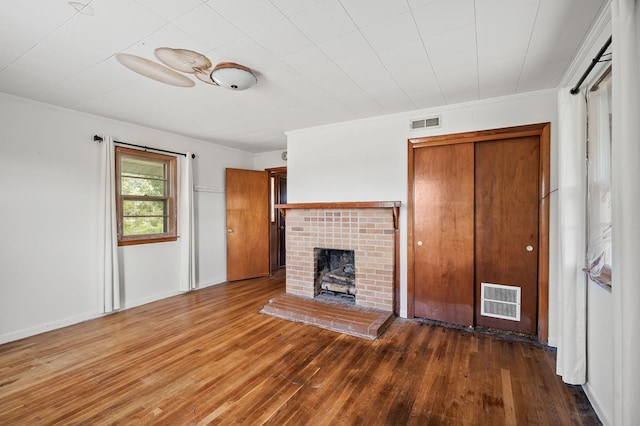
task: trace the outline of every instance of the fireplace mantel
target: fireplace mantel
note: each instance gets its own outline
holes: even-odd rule
[[[398,223],[399,209],[401,205],[401,201],[369,201],[367,202],[325,202],[303,203],[277,204],[274,206],[279,209],[286,218],[286,209],[356,209],[379,208],[389,208],[393,209],[394,227],[397,231],[398,227]]]

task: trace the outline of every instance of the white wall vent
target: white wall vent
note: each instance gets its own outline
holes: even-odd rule
[[[481,315],[484,316],[516,321],[520,321],[521,305],[521,287],[495,284],[482,282],[481,285]]]
[[[428,128],[434,128],[441,127],[441,116],[433,116],[431,117],[423,118],[419,119],[411,120],[410,125],[411,130],[416,130]]]

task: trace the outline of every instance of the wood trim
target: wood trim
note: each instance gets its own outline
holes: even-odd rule
[[[540,186],[539,193],[541,196],[539,206],[539,247],[538,270],[538,326],[537,335],[539,343],[548,344],[548,338],[549,293],[549,244],[550,200],[550,124],[547,122],[540,135]]]
[[[177,222],[178,199],[177,183],[178,178],[177,171],[177,160],[176,156],[153,152],[146,151],[119,146],[115,146],[114,152],[115,160],[115,179],[117,228],[118,246],[134,245],[170,241],[174,241],[178,239],[177,230],[178,227]],[[122,156],[147,159],[160,163],[164,163],[167,167],[167,189],[168,195],[161,197],[146,197],[150,200],[166,200],[169,211],[167,218],[167,228],[166,232],[158,234],[134,235],[124,236],[124,230],[123,204],[126,199],[141,199],[141,197],[129,196],[122,195],[121,164]]]
[[[373,201],[369,202],[328,202],[306,203],[277,204],[276,207],[283,209],[348,209],[371,208],[389,208],[400,207],[401,203],[400,201]]]
[[[281,167],[266,168],[265,171],[275,174],[278,173],[286,173],[287,171],[287,166],[279,166]]]
[[[170,237],[165,237],[145,238],[147,239],[140,238],[133,240],[132,239],[128,240],[124,240],[118,241],[118,246],[124,246],[144,244],[152,243],[165,242],[177,241],[179,237],[175,236]]]
[[[355,209],[378,208],[389,208],[393,209],[392,213],[394,222],[394,229],[398,231],[399,213],[399,209],[401,205],[401,201],[374,201],[370,202],[329,202],[307,203],[277,204],[274,206],[281,210],[282,214],[286,217],[286,209]]]
[[[433,146],[485,141],[541,135],[545,127],[549,125],[548,123],[535,124],[496,129],[434,136],[408,139],[414,148],[429,146]]]
[[[269,186],[269,209],[270,245],[269,252],[270,264],[272,272],[277,269],[286,266],[286,254],[284,258],[281,257],[281,248],[286,245],[286,229],[284,239],[282,237],[282,231],[280,228],[280,218],[284,221],[285,217],[284,211],[275,207],[276,204],[286,202],[286,189],[285,192],[285,198],[281,201],[281,180],[284,179],[286,183],[287,175],[287,166],[267,168],[264,170],[268,172]]]
[[[407,213],[407,292],[406,296],[407,306],[407,318],[414,318],[415,306],[414,300],[415,294],[415,270],[414,247],[413,241],[414,237],[414,151],[415,147],[410,140],[408,143],[408,190]]]
[[[600,84],[611,74],[612,70],[612,66],[610,65],[600,76],[597,81],[593,84],[589,90],[590,92],[599,90],[598,89]]]
[[[549,292],[549,231],[550,159],[550,122],[527,125],[496,129],[408,139],[408,174],[407,249],[407,318],[414,318],[414,303],[415,293],[414,270],[415,266],[413,242],[414,222],[414,191],[413,184],[415,176],[413,150],[422,147],[506,139],[529,136],[539,136],[540,146],[540,178],[539,185],[541,197],[539,204],[539,245],[538,274],[538,301],[537,338],[540,343],[547,344],[548,340]]]
[[[400,246],[399,229],[396,227],[394,235],[394,254],[395,258],[394,265],[394,275],[393,306],[393,313],[398,316],[400,312],[400,261]]]

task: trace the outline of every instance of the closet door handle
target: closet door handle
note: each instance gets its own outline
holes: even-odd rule
[[[525,249],[528,252],[532,252],[534,249],[535,248],[531,245],[527,245]]]

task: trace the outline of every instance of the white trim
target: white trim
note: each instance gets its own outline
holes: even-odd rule
[[[171,297],[183,294],[184,293],[176,290],[170,291],[148,297],[139,299],[132,301],[128,301],[124,303],[123,309],[129,309],[150,303],[165,299]]]
[[[37,325],[19,330],[0,335],[0,344],[2,344],[18,340],[62,328],[100,317],[106,315],[97,313],[87,313],[55,321]]]
[[[116,119],[77,110],[67,107],[52,104],[6,93],[0,91],[0,98],[10,99],[14,101],[41,107],[53,111],[70,114],[83,116],[89,119],[97,120],[116,125],[125,125],[134,129],[142,130],[150,132],[154,134],[172,137],[178,136],[186,141],[192,142],[199,145],[203,148],[214,146],[220,149],[231,152],[237,152],[251,155],[262,154],[220,144],[214,140],[196,138],[164,129],[150,127],[123,120]],[[92,140],[93,134],[110,134],[116,140],[122,139],[127,140],[120,134],[113,134],[113,132],[103,131],[104,125],[100,123],[96,123],[96,127],[94,131],[87,136],[87,141]],[[156,148],[172,150],[173,147],[170,142],[154,139],[154,143]],[[198,151],[191,151],[198,155]],[[150,134],[149,139],[154,138]]]
[[[218,285],[227,283],[226,282],[226,277],[218,277],[203,283],[199,283],[197,287],[198,290],[204,289],[204,288]]]
[[[557,94],[557,88],[549,88],[540,90],[519,93],[503,96],[478,99],[459,103],[425,108],[388,114],[385,114],[346,121],[290,130],[284,132],[288,137],[293,135],[302,134],[311,131],[316,131],[322,129],[334,129],[339,126],[356,126],[365,125],[369,122],[379,122],[382,120],[409,119],[416,116],[431,116],[436,115],[443,116],[443,112],[458,111],[468,107],[476,108],[485,105],[490,105],[503,102],[507,102],[511,100],[528,99],[533,95]],[[431,129],[439,129],[440,127],[417,129],[412,132],[407,129],[406,134],[408,138],[423,137],[411,134],[420,130],[427,131]],[[469,131],[491,130],[491,125],[490,126],[471,129]],[[523,122],[511,124],[513,126],[530,124],[532,123],[525,120]]]
[[[570,65],[566,70],[560,81],[559,88],[568,87],[572,87],[577,83],[577,79],[581,76],[585,69],[591,62],[594,56],[592,52],[596,49],[600,49],[602,44],[598,40],[602,37],[604,41],[611,33],[610,24],[611,26],[611,2],[609,0],[601,9],[590,30],[583,40],[579,48],[571,61]]]
[[[588,382],[582,386],[585,393],[587,397],[598,417],[604,426],[609,426],[613,425],[610,415],[604,409],[597,397],[597,393],[593,393]]]

